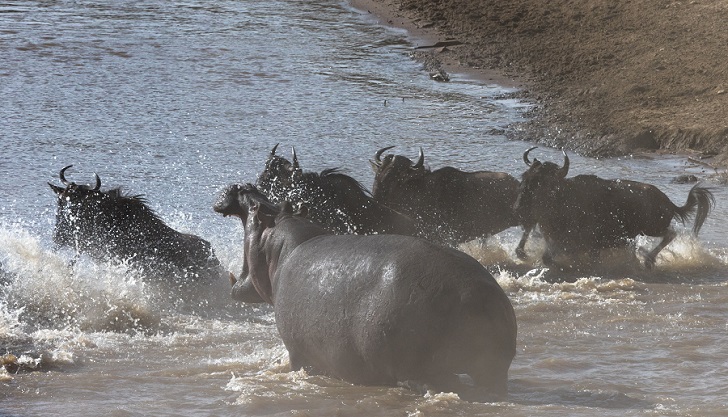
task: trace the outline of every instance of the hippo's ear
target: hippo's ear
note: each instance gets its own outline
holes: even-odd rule
[[[55,184],[48,183],[48,184],[53,191],[57,194],[59,195],[65,191],[65,188],[57,186],[53,185]]]

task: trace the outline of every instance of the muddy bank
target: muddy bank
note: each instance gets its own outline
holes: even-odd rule
[[[505,2],[494,0],[351,0],[354,6],[377,15],[385,23],[407,29],[427,42],[455,40],[463,44],[432,49],[432,54],[448,68],[460,67],[479,72],[486,79],[502,80],[522,86],[522,97],[536,103],[531,122],[513,128],[513,137],[565,148],[590,156],[612,156],[648,151],[687,153],[706,164],[728,167],[728,70],[725,63],[728,33],[724,28],[728,17],[728,2],[637,0],[629,2],[515,0]]]

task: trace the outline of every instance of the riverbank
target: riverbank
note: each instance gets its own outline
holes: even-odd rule
[[[424,44],[455,40],[461,44],[431,49],[434,57],[451,71],[477,72],[485,80],[520,86],[522,98],[535,103],[531,121],[513,128],[512,137],[569,149],[589,156],[602,157],[649,152],[686,153],[695,161],[717,167],[728,167],[728,71],[724,62],[728,33],[723,29],[728,17],[728,1],[717,2],[640,0],[612,4],[596,0],[576,2],[561,0],[546,2],[534,0],[444,0],[436,2],[419,0],[350,0],[353,6],[377,16],[382,23],[406,29]]]

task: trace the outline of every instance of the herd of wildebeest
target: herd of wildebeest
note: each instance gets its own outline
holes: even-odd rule
[[[234,184],[224,189],[213,208],[216,213],[241,218],[244,227],[243,270],[239,276],[229,273],[234,300],[273,305],[278,330],[289,353],[291,368],[340,378],[354,383],[392,385],[406,381],[438,391],[454,391],[467,398],[480,399],[507,393],[507,373],[516,350],[516,317],[508,297],[484,266],[456,248],[458,244],[498,233],[512,227],[523,227],[523,235],[515,251],[518,258],[527,260],[526,241],[537,226],[545,243],[542,265],[558,268],[599,261],[602,251],[622,248],[636,256],[634,241],[639,234],[662,238],[653,250],[641,252],[645,269],[654,267],[658,253],[677,236],[671,221],[694,219],[693,233],[697,234],[715,202],[711,191],[696,184],[692,187],[683,206],[678,206],[653,185],[629,180],[606,180],[593,175],[568,176],[569,159],[565,151],[563,165],[528,158],[534,147],[522,154],[527,168],[519,180],[506,173],[486,171],[467,172],[451,167],[428,169],[422,149],[416,161],[386,152],[393,147],[381,148],[370,162],[376,176],[371,192],[355,179],[334,168],[317,173],[302,170],[294,149],[291,161],[276,154],[277,144],[271,151],[256,184]],[[60,170],[62,186],[50,185],[59,198],[53,242],[98,259],[122,259],[156,276],[166,275],[177,281],[202,283],[221,278],[223,270],[208,241],[170,229],[147,205],[143,197],[126,195],[118,189],[103,191],[97,174],[93,185],[82,185],[65,179],[68,166]]]

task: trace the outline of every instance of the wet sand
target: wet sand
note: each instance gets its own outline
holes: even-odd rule
[[[728,167],[728,72],[724,62],[728,37],[723,25],[728,19],[728,1],[710,2],[665,2],[654,0],[639,0],[622,4],[609,4],[595,0],[585,2],[520,0],[501,2],[493,0],[424,2],[415,0],[349,0],[354,7],[368,11],[383,23],[409,30],[417,47],[444,41],[457,41],[462,44],[426,50],[449,71],[465,72],[488,81],[521,87],[521,97],[536,104],[529,122],[513,128],[512,137],[569,149],[588,156],[603,157],[639,153],[680,153],[702,163],[717,167]]]

